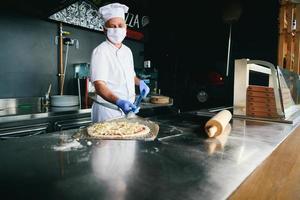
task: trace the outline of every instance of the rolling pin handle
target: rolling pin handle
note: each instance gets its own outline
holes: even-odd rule
[[[208,135],[209,137],[213,137],[216,133],[217,131],[217,127],[215,126],[211,126],[208,130]]]

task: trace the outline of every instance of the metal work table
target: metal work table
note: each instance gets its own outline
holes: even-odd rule
[[[241,183],[296,127],[299,122],[292,124],[267,123],[234,119],[231,123],[232,129],[223,146],[217,141],[207,139],[202,127],[208,118],[183,114],[178,115],[165,115],[149,118],[160,124],[160,130],[157,140],[151,142],[137,141],[81,140],[77,141],[71,138],[78,129],[57,132],[41,135],[0,141],[0,155],[1,159],[0,172],[0,185],[2,197],[6,196],[10,199],[111,199],[154,199],[158,200],[177,199],[226,199]]]
[[[31,120],[44,118],[48,118],[57,116],[62,115],[74,115],[89,114],[91,113],[91,109],[78,109],[74,110],[70,110],[52,111],[42,111],[32,112],[31,110],[27,112],[18,111],[18,109],[15,114],[11,115],[0,115],[0,123],[4,123],[16,121]]]
[[[40,134],[69,129],[79,128],[80,127],[89,125],[91,122],[91,109],[81,109],[77,106],[65,107],[49,107],[32,106],[27,104],[23,104],[25,105],[0,109],[0,138],[7,137],[17,137],[20,135],[35,135]],[[147,116],[154,115],[153,112],[157,112],[158,109],[168,108],[172,106],[172,104],[163,104],[163,105],[147,103],[143,102],[141,105],[140,114],[142,116]]]
[[[12,122],[13,121],[28,120],[46,118],[62,115],[75,114],[79,115],[84,114],[90,114],[91,112],[91,108],[85,109],[81,109],[80,110],[78,106],[73,107],[73,106],[69,107],[54,107],[47,109],[43,109],[39,107],[19,108],[15,108],[1,109],[0,112],[0,123]],[[173,105],[172,103],[168,104],[155,104],[143,102],[141,104],[141,110],[150,109],[154,108],[169,107]]]

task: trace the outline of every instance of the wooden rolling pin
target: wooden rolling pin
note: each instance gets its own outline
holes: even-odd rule
[[[213,117],[209,120],[207,122],[205,125],[205,130],[209,137],[215,137],[223,133],[225,129],[225,128],[231,119],[232,118],[232,114],[227,110],[223,110],[218,113]]]
[[[218,151],[222,151],[223,150],[225,146],[229,135],[231,131],[231,127],[230,123],[228,123],[224,130],[222,134],[215,137],[209,138],[206,141],[207,150],[209,154],[212,154]]]

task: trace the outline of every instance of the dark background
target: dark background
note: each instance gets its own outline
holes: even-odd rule
[[[278,23],[279,3],[274,0],[261,1],[257,0],[228,1],[211,1],[199,2],[197,6],[194,1],[187,0],[178,5],[169,1],[163,1],[157,7],[155,3],[152,4],[152,9],[156,8],[149,28],[150,32],[150,42],[145,45],[146,51],[153,61],[153,65],[159,69],[159,84],[163,93],[176,97],[176,104],[183,109],[191,109],[227,105],[232,105],[233,99],[233,81],[234,59],[244,58],[265,60],[275,64],[277,63]],[[229,29],[229,23],[224,20],[224,10],[228,7],[232,5],[240,4],[241,14],[238,20],[232,22],[232,39],[229,77],[225,77],[226,69],[227,53]],[[201,90],[205,90],[208,95],[208,101],[204,103],[200,103],[195,96]],[[210,75],[216,72],[223,77],[223,84],[215,81]],[[266,79],[260,76],[252,78],[255,80]],[[236,11],[232,10],[231,14]]]
[[[187,0],[183,2],[139,0],[140,1],[118,1],[128,5],[132,11],[150,16],[150,24],[141,30],[145,34],[145,38],[141,41],[126,39],[125,43],[131,48],[134,54],[136,68],[143,67],[143,60],[151,59],[153,68],[158,69],[158,86],[163,94],[174,98],[175,106],[184,110],[226,105],[232,105],[234,59],[245,58],[265,60],[275,64],[277,60],[278,26],[278,13],[279,3],[275,0],[260,1],[256,0],[247,0],[235,1],[229,0],[204,2]],[[51,81],[53,88],[52,93],[58,93],[57,78],[57,46],[53,43],[58,30],[58,24],[46,19],[49,15],[65,6],[65,1],[46,1],[42,3],[31,0],[29,1],[11,1],[1,9],[0,24],[0,42],[1,46],[0,55],[0,98],[14,98],[19,97],[42,96],[46,91]],[[76,86],[73,82],[72,64],[80,62],[89,62],[92,49],[103,41],[104,37],[103,33],[66,25],[65,29],[71,32],[70,37],[80,40],[80,48],[71,47],[68,68],[65,94],[76,94]],[[232,4],[241,6],[241,16],[233,22],[224,21],[224,10]],[[230,63],[230,76],[225,78],[229,27],[230,22],[232,26],[232,41]],[[195,96],[202,90],[208,94],[208,100],[204,103],[200,103]],[[96,6],[103,5],[109,1],[93,1]],[[216,77],[222,77],[222,81],[216,81]]]

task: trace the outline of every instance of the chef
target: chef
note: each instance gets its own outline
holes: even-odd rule
[[[99,8],[100,16],[104,23],[104,32],[106,36],[106,41],[103,42],[94,49],[91,58],[91,80],[95,88],[97,95],[97,100],[102,103],[101,105],[94,103],[92,106],[92,122],[98,122],[114,118],[119,117],[132,111],[138,113],[138,109],[133,103],[135,99],[135,85],[139,86],[140,93],[145,97],[149,92],[149,88],[144,81],[137,78],[134,69],[134,65],[133,56],[130,48],[123,44],[122,42],[126,36],[127,26],[125,20],[125,14],[128,10],[128,6],[117,3],[112,3]],[[120,109],[120,111],[112,109],[106,106],[108,104],[116,104]]]

